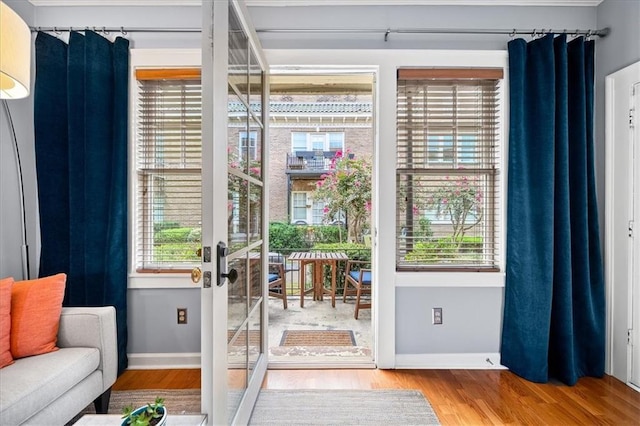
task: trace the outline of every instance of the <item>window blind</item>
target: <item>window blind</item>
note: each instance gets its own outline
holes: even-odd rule
[[[185,69],[151,70],[145,69],[136,71],[138,93],[136,105],[136,168],[137,172],[136,217],[137,226],[136,241],[136,269],[140,272],[156,272],[189,270],[201,261],[197,253],[201,243],[201,86],[199,69]]]
[[[400,69],[398,73],[397,90],[397,165],[396,266],[398,270],[420,270],[425,269],[450,270],[494,270],[498,267],[500,208],[499,86],[502,78],[502,70]]]

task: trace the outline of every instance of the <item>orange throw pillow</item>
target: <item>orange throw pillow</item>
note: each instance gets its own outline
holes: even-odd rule
[[[66,282],[66,274],[61,273],[53,276],[38,279],[14,282],[12,290],[11,313],[11,352],[14,359],[56,351],[57,336]]]
[[[11,314],[11,298],[12,288],[14,281],[12,277],[0,279],[0,368],[2,368],[13,363],[13,358],[10,349]]]

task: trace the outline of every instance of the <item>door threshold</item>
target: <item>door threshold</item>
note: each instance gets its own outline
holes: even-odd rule
[[[310,361],[269,361],[268,366],[268,370],[289,369],[377,369],[376,364],[372,361],[342,361],[338,362],[332,361]]]

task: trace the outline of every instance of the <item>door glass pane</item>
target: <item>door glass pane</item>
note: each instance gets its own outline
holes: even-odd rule
[[[248,315],[247,306],[247,276],[246,259],[242,257],[228,261],[228,270],[235,269],[238,274],[238,278],[233,284],[227,279],[228,291],[228,321],[229,339],[233,338],[233,333],[240,327]]]
[[[250,241],[255,242],[262,239],[262,217],[263,213],[262,209],[263,203],[262,199],[263,195],[262,187],[256,184],[250,183],[250,193],[249,198],[250,202],[249,211],[249,219]]]
[[[234,333],[230,332],[231,337],[227,346],[228,362],[227,376],[228,378],[228,424],[231,424],[232,420],[236,413],[247,385],[247,374],[248,358],[247,350],[248,346],[247,337],[248,337],[246,324],[242,329]]]
[[[241,94],[247,94],[248,84],[248,39],[245,34],[238,18],[230,2],[229,19],[229,79],[229,83],[234,85]],[[248,96],[243,96],[245,102],[248,101]]]
[[[262,337],[261,333],[262,327],[262,314],[261,310],[262,305],[261,305],[252,312],[248,322],[249,331],[248,352],[248,373],[250,378],[256,365],[256,364],[261,354],[261,344]]]
[[[227,207],[228,211],[228,230],[229,246],[232,253],[248,245],[248,240],[247,234],[248,228],[248,182],[240,177],[230,173],[228,176],[228,203]]]
[[[228,155],[229,167],[241,171],[246,171],[247,145],[247,139],[250,139],[252,135],[247,133],[247,117],[248,111],[246,106],[229,86],[228,119],[228,146],[227,151]]]
[[[262,158],[263,132],[260,123],[251,116],[249,118],[250,140],[247,154],[248,160],[248,174],[253,177],[260,179],[262,178]]]
[[[263,291],[262,288],[262,263],[261,250],[254,250],[249,253],[249,289],[251,297],[249,310],[253,309],[255,305],[261,301]]]
[[[249,45],[250,52],[249,75],[249,83],[250,107],[260,122],[264,124],[262,111],[263,72],[254,52],[252,48]]]

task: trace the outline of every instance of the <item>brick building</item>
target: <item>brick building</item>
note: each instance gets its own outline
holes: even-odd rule
[[[330,162],[337,151],[349,152],[356,157],[371,158],[373,143],[372,116],[372,104],[370,96],[346,96],[307,96],[289,97],[289,102],[272,102],[270,124],[270,161],[269,176],[271,184],[270,205],[270,220],[296,223],[321,224],[323,220],[323,203],[313,200],[313,192],[320,177],[329,171]]]
[[[372,98],[368,95],[315,95],[283,96],[279,99],[270,101],[269,146],[269,157],[270,203],[269,220],[294,223],[321,224],[323,220],[323,204],[313,200],[313,192],[320,177],[329,171],[330,162],[337,151],[348,152],[356,158],[371,158],[373,149]],[[255,164],[261,156],[254,148],[259,129],[251,127],[248,139],[245,125],[232,126],[229,132],[229,146],[242,150],[249,144],[249,156]]]

